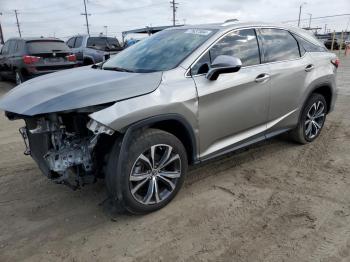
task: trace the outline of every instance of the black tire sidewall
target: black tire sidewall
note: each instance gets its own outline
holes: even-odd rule
[[[134,214],[142,214],[155,211],[167,205],[176,195],[182,186],[184,181],[187,169],[187,154],[180,140],[173,135],[164,131],[155,129],[148,129],[141,133],[136,132],[134,137],[131,141],[129,149],[127,153],[126,161],[123,164],[121,173],[117,175],[116,168],[113,173],[107,174],[109,177],[116,176],[120,177],[117,179],[109,179],[110,182],[115,183],[116,181],[120,181],[122,194],[122,202],[126,210]],[[137,158],[148,149],[155,144],[166,144],[172,146],[174,151],[179,154],[181,161],[181,176],[178,180],[175,189],[167,199],[157,204],[145,205],[137,201],[132,195],[130,190],[129,175]],[[109,186],[109,190],[115,191],[118,185],[114,184]],[[109,161],[119,161],[112,156]],[[112,195],[117,195],[114,191]]]

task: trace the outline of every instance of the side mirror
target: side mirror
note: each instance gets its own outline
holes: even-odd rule
[[[216,57],[211,65],[209,70],[206,76],[207,79],[212,81],[217,80],[220,74],[229,73],[231,73],[239,71],[242,66],[242,62],[239,58],[227,55],[221,55],[217,57]]]

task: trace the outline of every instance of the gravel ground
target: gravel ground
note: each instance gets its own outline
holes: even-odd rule
[[[336,109],[328,118],[324,129],[318,140],[309,145],[302,146],[291,143],[283,136],[259,144],[197,167],[189,173],[184,187],[176,198],[164,209],[145,216],[111,215],[106,212],[101,204],[105,199],[106,194],[103,181],[76,191],[52,183],[43,176],[31,158],[23,155],[23,144],[17,130],[24,124],[20,121],[10,122],[1,113],[0,120],[0,261],[174,261],[301,261],[350,261],[350,93],[350,57],[343,58],[338,75],[339,94]],[[12,83],[0,82],[0,96],[12,87]]]

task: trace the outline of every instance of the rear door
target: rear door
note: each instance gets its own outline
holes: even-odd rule
[[[262,40],[264,63],[269,66],[271,74],[271,81],[270,104],[268,120],[272,124],[269,132],[280,130],[285,131],[282,129],[293,127],[297,122],[300,108],[299,102],[308,83],[308,74],[312,73],[313,63],[311,56],[306,53],[301,53],[299,47],[298,43],[294,36],[287,30],[274,28],[261,28],[259,33]]]
[[[191,73],[196,85],[199,99],[199,122],[200,144],[201,157],[207,157],[230,148],[235,144],[242,143],[247,140],[256,136],[262,137],[265,130],[268,113],[269,83],[269,66],[260,63],[259,48],[256,34],[254,29],[244,29],[231,32],[216,43],[191,69]],[[243,66],[238,72],[220,75],[218,79],[214,81],[208,80],[205,75],[211,62],[219,55],[229,55],[237,57],[242,60]]]
[[[83,46],[82,48],[83,37],[81,36],[77,36],[79,37],[76,37],[73,48],[71,48],[73,53],[75,54],[78,61],[83,61]]]

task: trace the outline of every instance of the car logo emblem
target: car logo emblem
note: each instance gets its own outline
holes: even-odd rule
[[[56,57],[56,53],[54,51],[53,53],[53,57]]]

